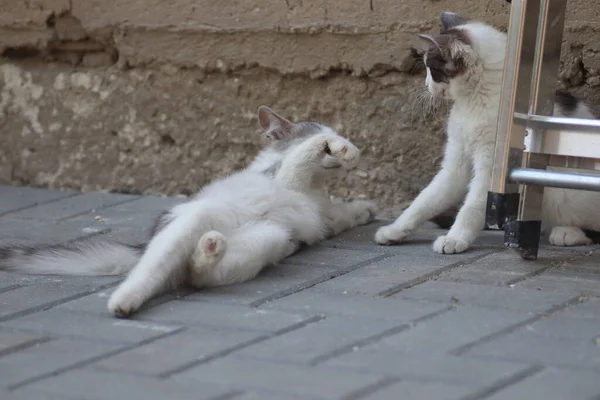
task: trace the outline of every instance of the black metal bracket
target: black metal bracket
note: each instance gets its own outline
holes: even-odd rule
[[[508,221],[505,226],[505,241],[504,245],[517,251],[524,260],[536,260],[537,258],[541,233],[541,221],[516,221]]]
[[[519,201],[519,193],[502,193],[488,192],[485,219],[485,228],[492,230],[502,230],[507,222],[517,220]]]

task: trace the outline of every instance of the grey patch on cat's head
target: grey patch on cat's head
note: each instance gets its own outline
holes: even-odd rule
[[[458,14],[450,12],[442,12],[440,18],[442,28],[442,32],[456,27],[464,24],[468,21]]]
[[[326,128],[324,125],[314,122],[307,121],[294,123],[278,115],[266,106],[261,106],[258,111],[259,117],[259,122],[263,131],[262,138],[264,143],[276,151],[284,151],[303,140],[309,137],[324,131]]]
[[[422,34],[416,35],[428,44],[424,57],[425,65],[430,70],[433,81],[437,83],[448,83],[451,79],[463,74],[467,68],[465,61],[465,54],[462,53],[466,46],[471,46],[471,41],[467,32],[461,29],[449,29],[440,34],[426,35]]]
[[[569,93],[562,91],[557,91],[555,99],[556,104],[560,107],[562,113],[566,116],[571,116],[575,111],[579,102],[579,100]]]

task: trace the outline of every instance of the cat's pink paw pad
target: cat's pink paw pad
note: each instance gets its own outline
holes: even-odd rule
[[[469,244],[463,240],[457,239],[447,236],[439,236],[435,241],[433,245],[434,251],[441,254],[454,254],[461,253],[465,251],[469,248]]]
[[[217,257],[225,251],[226,247],[226,239],[224,235],[219,232],[215,231],[211,231],[203,235],[198,244],[198,246],[207,257]]]

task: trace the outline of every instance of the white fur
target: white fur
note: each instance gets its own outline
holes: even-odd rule
[[[475,22],[456,27],[467,31],[473,45],[450,50],[462,52],[468,65],[467,72],[450,80],[449,84],[434,83],[428,68],[426,84],[431,94],[435,96],[445,95],[454,101],[448,120],[446,149],[441,169],[431,182],[417,197],[408,209],[392,224],[381,228],[376,232],[375,239],[380,244],[399,243],[423,223],[465,199],[454,223],[447,235],[438,237],[432,246],[435,252],[447,254],[463,252],[469,248],[484,226],[487,193],[490,189],[495,140],[495,131],[498,115],[506,41],[506,35],[488,25]],[[600,230],[600,193],[547,188],[544,195],[543,214],[544,226],[554,228],[550,237],[551,244],[562,246],[591,243],[580,228]],[[580,106],[579,117],[588,118],[593,117],[585,106]]]
[[[122,316],[129,315],[166,286],[175,285],[188,278],[195,287],[218,286],[242,282],[253,278],[266,266],[277,262],[296,251],[300,243],[312,244],[326,237],[372,220],[375,214],[375,204],[365,201],[333,205],[323,187],[324,166],[332,156],[345,167],[355,166],[360,153],[356,147],[327,127],[321,127],[321,132],[299,142],[282,153],[271,149],[264,150],[247,169],[208,185],[191,201],[173,208],[171,213],[174,219],[153,238],[143,256],[128,277],[112,295],[108,304],[109,311]],[[263,173],[267,166],[282,163],[273,178]],[[331,156],[324,154],[327,145],[331,151]]]

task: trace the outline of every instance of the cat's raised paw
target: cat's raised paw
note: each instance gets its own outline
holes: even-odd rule
[[[441,254],[454,254],[461,253],[465,251],[469,248],[469,244],[462,240],[452,238],[448,236],[440,236],[434,241],[433,246],[434,251]]]
[[[584,232],[580,229],[575,227],[559,227],[553,227],[549,237],[549,241],[551,245],[556,246],[572,246],[587,245],[592,243],[592,240],[586,236]]]
[[[375,240],[378,244],[385,245],[389,245],[402,242],[410,233],[409,231],[396,227],[393,225],[390,225],[379,228],[375,235]]]
[[[353,167],[358,163],[360,152],[353,144],[343,138],[335,137],[336,138],[328,139],[327,143],[331,156],[335,157],[342,165],[348,168]]]

